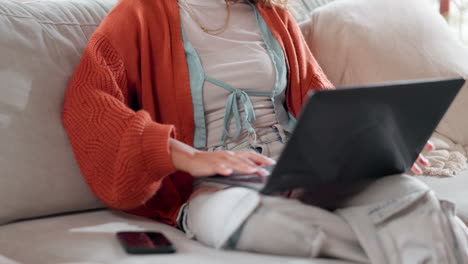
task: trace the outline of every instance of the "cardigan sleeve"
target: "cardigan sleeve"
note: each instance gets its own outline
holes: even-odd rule
[[[173,126],[154,122],[148,113],[142,110],[135,112],[129,108],[130,95],[134,92],[128,87],[126,73],[123,61],[104,36],[94,33],[71,80],[65,98],[62,119],[75,155],[83,175],[92,192],[107,205],[112,208],[123,210],[132,209],[142,205],[152,197],[159,189],[164,178],[175,171],[171,158],[169,148],[169,140],[175,133]]]

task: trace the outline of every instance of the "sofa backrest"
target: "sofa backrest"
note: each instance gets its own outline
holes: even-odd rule
[[[318,8],[326,5],[337,0],[290,0],[289,3],[289,7],[288,5],[289,10],[299,24],[305,23],[310,19],[310,15],[314,10]]]
[[[15,220],[71,211],[75,211],[101,207],[102,205],[90,192],[81,176],[61,121],[61,113],[64,95],[69,80],[91,35],[105,16],[118,0],[62,0],[26,1],[0,0],[0,224]]]

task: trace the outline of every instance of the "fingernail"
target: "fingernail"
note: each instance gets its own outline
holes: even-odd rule
[[[418,167],[417,166],[413,166],[412,169],[414,173],[418,174],[422,174],[422,170]]]
[[[419,160],[422,164],[426,166],[430,166],[430,164],[429,160],[422,155],[420,155],[419,158]]]
[[[426,159],[425,158],[421,158],[421,163],[426,166],[430,166],[430,162]]]
[[[426,144],[426,148],[430,150],[433,150],[435,148],[432,142],[427,142]]]
[[[268,158],[268,159],[272,164],[276,164],[276,161],[274,159]]]
[[[263,176],[268,176],[270,174],[269,171],[268,171],[264,169],[260,169],[259,171],[262,177]]]

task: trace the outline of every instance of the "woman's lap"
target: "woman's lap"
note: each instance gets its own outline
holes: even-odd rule
[[[200,192],[189,201],[185,216],[185,228],[188,234],[208,246],[218,248],[232,248],[240,250],[271,254],[288,255],[303,257],[324,256],[359,262],[365,262],[369,261],[368,257],[361,246],[363,244],[362,237],[355,234],[355,227],[349,219],[349,213],[344,218],[341,213],[332,212],[291,199],[281,197],[263,196],[254,191],[243,188],[230,188],[224,189],[221,185],[219,190],[213,189],[209,192]],[[343,205],[346,213],[352,212],[353,208],[370,209],[376,204],[390,204],[402,197],[423,191],[427,187],[412,177],[400,175],[384,178],[369,186],[363,191],[345,201]],[[411,224],[411,218],[397,220],[405,224]]]
[[[299,201],[280,197],[262,196],[261,203],[257,209],[245,222],[240,231],[239,238],[234,248],[240,250],[269,254],[286,255],[300,257],[331,257],[364,263],[367,259],[350,225],[340,216],[336,214],[318,207],[307,205]]]
[[[240,250],[263,253],[307,257],[328,256],[361,261],[365,260],[365,256],[356,239],[352,230],[342,217],[329,211],[313,206],[305,204],[297,200],[276,196],[264,196],[255,191],[243,188],[230,188],[226,186],[207,183],[201,183],[196,189],[185,210],[185,223],[184,228],[189,237],[194,238],[208,246],[218,248],[232,248]],[[234,219],[234,223],[226,224],[229,219]],[[232,237],[238,238],[233,242]],[[249,197],[247,201],[244,197]]]

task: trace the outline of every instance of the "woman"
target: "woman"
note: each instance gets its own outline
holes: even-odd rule
[[[272,164],[286,141],[309,90],[333,88],[309,51],[295,22],[284,8],[285,1],[260,0],[251,1],[197,0],[122,0],[110,13],[93,35],[69,86],[64,107],[63,120],[82,172],[93,193],[110,207],[151,218],[183,229],[187,234],[210,246],[297,256],[329,256],[364,262],[370,259],[360,238],[356,236],[345,217],[289,199],[278,197],[264,197],[250,190],[203,183],[193,179],[219,174],[228,176],[234,172],[267,174],[260,166]],[[391,184],[410,183],[414,188],[405,189],[409,193],[422,189],[406,177],[395,176]],[[402,192],[392,194],[380,199],[390,199]],[[275,231],[258,233],[259,228]],[[425,159],[418,159],[424,165]]]

